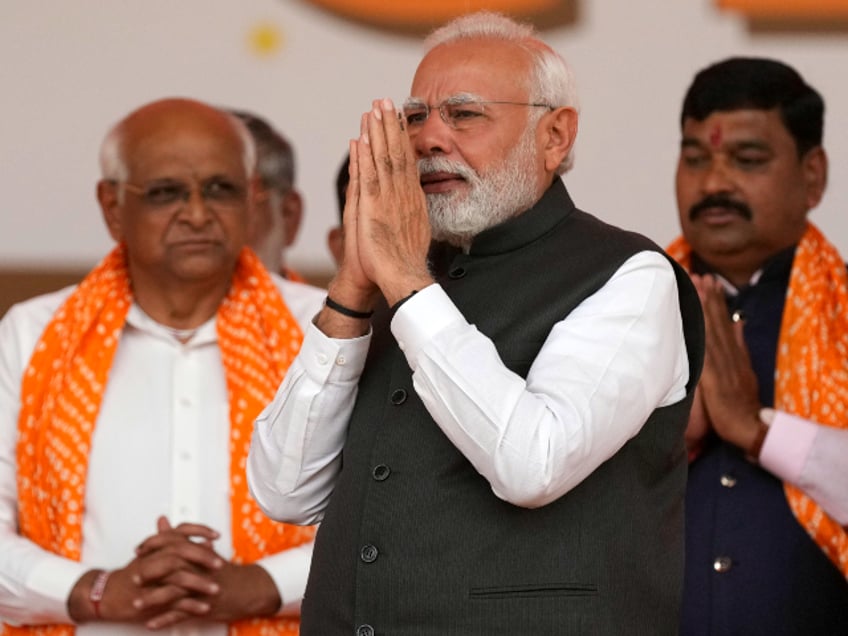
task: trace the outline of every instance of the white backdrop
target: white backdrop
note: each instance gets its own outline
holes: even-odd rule
[[[254,111],[266,117],[292,140],[297,152],[299,186],[306,200],[306,224],[288,261],[308,272],[332,267],[323,237],[337,215],[333,182],[349,138],[357,134],[359,115],[377,97],[405,98],[420,52],[420,40],[351,23],[296,0],[0,0],[0,266],[89,267],[111,247],[94,199],[99,142],[110,125],[135,107],[162,96],[181,95]],[[826,97],[826,144],[831,160],[830,184],[824,202],[811,216],[848,256],[848,81],[848,32],[763,34],[750,31],[742,17],[716,11],[713,0],[578,0],[580,18],[577,24],[546,32],[545,37],[575,68],[582,105],[575,169],[565,178],[577,204],[610,222],[641,231],[664,245],[678,232],[673,192],[680,101],[695,71],[720,58],[735,54],[776,56],[793,65]],[[282,37],[277,48],[271,36],[265,49],[250,37],[257,27]]]

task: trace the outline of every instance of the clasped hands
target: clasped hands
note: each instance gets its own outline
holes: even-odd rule
[[[123,568],[111,572],[100,605],[99,620],[122,623],[142,623],[151,630],[163,629],[188,620],[231,622],[242,618],[273,615],[279,608],[281,601],[276,586],[268,573],[259,565],[239,565],[231,563],[216,553],[212,545],[219,533],[205,525],[184,523],[172,528],[166,517],[160,517],[157,523],[157,533],[145,539],[136,549],[135,557]],[[78,584],[72,593],[69,608],[72,618],[79,622],[95,619],[88,597],[88,587]]]
[[[759,400],[758,383],[744,339],[742,321],[733,322],[729,316],[723,289],[719,281],[709,275],[691,275],[701,301],[704,313],[706,342],[704,365],[700,381],[696,391],[685,438],[690,455],[698,453],[708,432],[712,429],[720,438],[745,450],[751,448],[760,426],[759,413],[762,405]]]
[[[343,215],[344,255],[338,273],[328,287],[328,294],[337,302],[356,311],[372,310],[382,295],[390,306],[415,290],[419,290],[434,282],[426,264],[431,235],[425,196],[421,187],[415,154],[398,112],[389,99],[373,101],[371,110],[362,115],[359,138],[350,141],[350,178]],[[364,329],[360,326],[349,324],[351,320],[324,309],[318,318],[317,325],[328,334],[336,336],[356,335]]]

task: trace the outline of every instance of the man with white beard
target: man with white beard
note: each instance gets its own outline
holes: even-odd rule
[[[703,328],[697,296],[685,273],[644,237],[612,227],[575,208],[560,177],[570,166],[578,118],[573,83],[566,63],[528,28],[496,14],[480,13],[459,18],[432,34],[400,116],[390,100],[377,100],[362,118],[359,138],[351,142],[350,182],[344,214],[344,257],[326,299],[275,398],[256,421],[247,470],[252,494],[270,516],[296,523],[321,522],[302,611],[303,635],[455,635],[673,634],[677,631],[683,560],[682,516],[686,469],[683,435],[703,356]],[[447,259],[428,261],[432,238],[455,247]]]

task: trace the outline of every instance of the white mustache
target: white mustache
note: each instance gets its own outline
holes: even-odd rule
[[[475,171],[465,164],[447,159],[442,157],[427,157],[418,160],[417,166],[420,175],[442,172],[447,173],[456,174],[469,181],[474,181],[480,178]]]

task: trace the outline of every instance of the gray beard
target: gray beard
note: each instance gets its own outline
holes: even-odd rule
[[[466,192],[427,193],[426,197],[433,240],[444,241],[467,250],[475,236],[484,230],[499,224],[526,210],[537,201],[534,164],[536,156],[534,127],[529,125],[518,144],[512,149],[504,160],[482,176],[466,165],[438,156],[421,159],[418,163],[419,173],[446,172],[460,174],[472,187]]]

